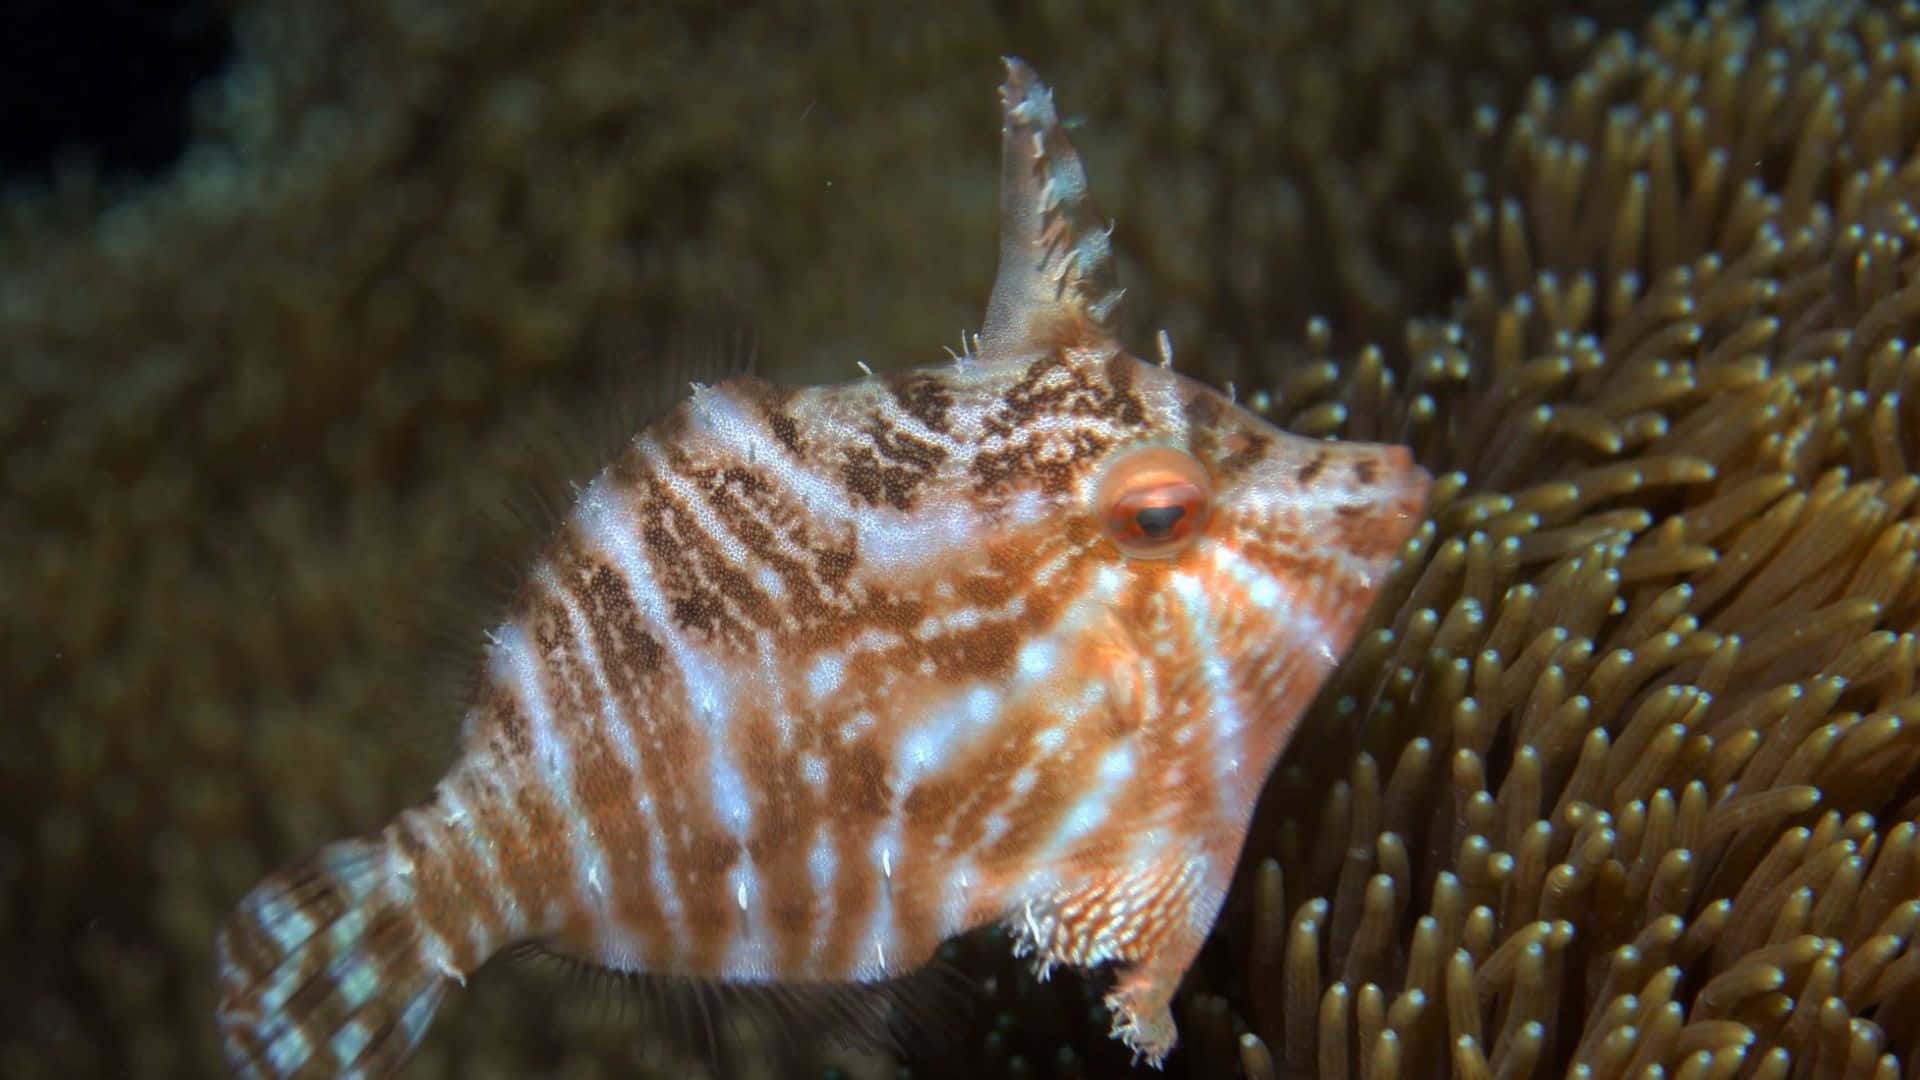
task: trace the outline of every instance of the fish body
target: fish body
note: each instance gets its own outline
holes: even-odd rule
[[[1120,290],[1080,164],[1034,72],[1011,60],[1003,96],[1001,264],[982,331],[952,363],[797,389],[746,377],[703,388],[636,436],[585,488],[496,629],[460,735],[460,758],[429,798],[373,835],[333,844],[256,887],[218,933],[218,1021],[229,1064],[244,1076],[384,1074],[418,1043],[445,993],[502,948],[527,941],[605,968],[749,982],[875,982],[921,966],[944,938],[998,921],[1038,970],[1115,963],[1114,1034],[1156,1065],[1176,1042],[1170,997],[1214,923],[1258,795],[1301,713],[1338,661],[1423,507],[1429,479],[1402,448],[1308,440],[1286,435],[1208,386],[1128,353],[1110,329]]]

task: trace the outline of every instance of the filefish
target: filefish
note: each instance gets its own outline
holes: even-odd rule
[[[580,493],[495,629],[459,733],[459,758],[428,798],[373,834],[328,846],[253,888],[217,933],[217,1024],[229,1066],[247,1077],[390,1073],[423,1038],[441,1001],[495,952],[526,941],[602,968],[765,984],[876,983],[923,965],[945,938],[998,922],[1036,972],[1112,965],[1111,1034],[1156,1066],[1177,1043],[1170,1001],[1221,909],[1257,797],[1304,710],[1349,646],[1394,559],[1423,515],[1430,479],[1405,448],[1289,436],[1212,387],[1127,351],[1113,328],[1120,295],[1110,241],[1049,91],[1025,63],[1009,58],[1002,90],[1000,262],[981,329],[947,362],[803,388],[743,377],[703,387],[635,435]]]

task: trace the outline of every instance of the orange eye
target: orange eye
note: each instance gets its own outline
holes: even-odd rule
[[[1210,511],[1211,483],[1205,468],[1191,454],[1165,447],[1148,447],[1126,453],[1111,465],[1099,485],[1095,499],[1095,510],[1110,540],[1124,553],[1135,558],[1168,558],[1187,548],[1201,533]]]

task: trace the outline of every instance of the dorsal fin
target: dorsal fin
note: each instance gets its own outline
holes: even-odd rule
[[[1110,318],[1123,292],[1117,284],[1107,225],[1098,217],[1089,195],[1084,169],[1056,114],[1051,92],[1023,60],[1006,57],[1007,77],[1002,89],[1003,133],[1000,189],[1000,258],[980,340],[982,356],[990,361],[1029,353],[1044,327],[1062,320],[1092,325],[1111,333]]]

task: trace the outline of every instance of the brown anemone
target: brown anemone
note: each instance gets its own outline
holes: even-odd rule
[[[1538,83],[1512,118],[1485,117],[1486,165],[1456,244],[1465,288],[1449,319],[1412,321],[1398,355],[1376,350],[1297,371],[1267,398],[1275,414],[1305,430],[1409,440],[1440,479],[1429,526],[1411,545],[1377,617],[1286,761],[1243,869],[1245,971],[1222,970],[1246,1035],[1215,1022],[1212,1054],[1257,1075],[1586,1075],[1899,1076],[1920,1055],[1920,770],[1920,475],[1920,348],[1909,345],[1920,311],[1920,107],[1908,90],[1920,67],[1920,9],[1781,4],[1748,16],[1717,6],[1698,19],[1677,8],[1601,43],[1571,80]]]

